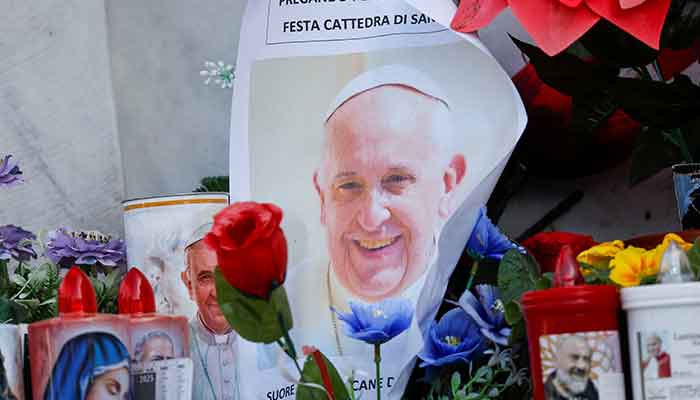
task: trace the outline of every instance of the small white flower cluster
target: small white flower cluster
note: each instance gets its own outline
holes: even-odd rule
[[[235,75],[232,64],[225,64],[222,60],[215,63],[207,60],[204,64],[206,70],[201,70],[200,75],[206,78],[203,84],[208,85],[213,81],[214,84],[219,85],[223,88],[232,88]]]

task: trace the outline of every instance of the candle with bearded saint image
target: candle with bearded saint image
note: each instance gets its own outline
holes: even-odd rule
[[[244,24],[237,73],[237,94],[233,99],[230,157],[232,199],[277,204],[285,214],[281,224],[288,242],[288,267],[284,283],[294,320],[290,334],[300,356],[307,345],[320,349],[347,379],[355,371],[375,371],[373,349],[348,330],[339,315],[348,315],[354,302],[360,308],[390,313],[376,308],[386,300],[407,301],[413,316],[407,329],[381,345],[381,379],[357,374],[351,385],[358,396],[374,397],[379,385],[384,399],[399,399],[443,297],[448,280],[477,219],[525,124],[523,109],[510,80],[473,37],[459,37],[427,17],[424,27],[399,27],[396,35],[343,41],[328,42],[314,32],[302,46],[270,31],[269,41],[276,41],[274,46],[262,43],[266,27],[282,26],[280,17],[288,9],[274,4],[268,18],[267,5],[249,2]],[[283,372],[296,370],[275,344],[254,344],[240,338],[240,381],[241,399],[267,399],[290,395],[294,386]],[[332,6],[351,14],[420,14],[402,1],[392,1]],[[318,8],[319,18],[330,11]]]

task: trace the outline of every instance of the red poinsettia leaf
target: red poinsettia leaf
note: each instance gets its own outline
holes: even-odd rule
[[[451,28],[464,33],[476,31],[488,25],[501,11],[507,7],[507,0],[462,0],[459,5],[458,9],[451,23]]]
[[[691,65],[694,61],[698,59],[698,49],[694,46],[690,48],[682,50],[674,50],[667,48],[661,49],[658,59],[659,66],[663,74],[663,80],[670,80],[674,75],[683,71]]]
[[[666,16],[672,0],[648,0],[634,8],[628,9],[623,9],[618,2],[607,0],[586,0],[586,3],[591,10],[654,49],[659,49],[661,34]]]
[[[510,7],[516,17],[541,49],[550,56],[558,53],[564,50],[591,28],[600,18],[600,17],[583,4],[574,8],[566,6],[558,1],[548,0],[510,0]]]

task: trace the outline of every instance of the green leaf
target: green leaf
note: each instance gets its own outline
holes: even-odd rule
[[[644,276],[646,277],[642,277],[640,284],[641,285],[652,285],[657,283],[657,276]]]
[[[216,268],[216,285],[218,302],[222,312],[233,329],[246,340],[258,343],[272,343],[283,337],[285,333],[280,325],[278,313],[281,317],[287,331],[293,327],[293,321],[286,293],[282,285],[271,292],[269,300],[261,299],[244,294],[229,284],[225,279],[219,268]]]
[[[504,308],[505,308],[505,318],[508,325],[513,326],[517,324],[521,321],[523,317],[521,309],[518,303],[513,301],[506,304]]]
[[[590,92],[575,95],[572,99],[572,109],[571,130],[582,136],[580,139],[582,143],[591,142],[591,137],[592,133],[606,122],[620,107],[613,97],[612,93],[606,89],[601,89]]]
[[[524,342],[527,336],[526,333],[526,325],[524,319],[518,323],[512,326],[512,330],[510,335],[508,339],[508,342],[511,346],[515,344]]]
[[[10,300],[5,297],[0,297],[0,322],[5,323],[21,323],[20,318],[23,308],[14,302]]]
[[[663,128],[679,128],[689,121],[696,118],[700,112],[700,88],[692,83],[688,78],[680,75],[671,83],[630,78],[616,78],[609,89],[613,95],[615,101],[629,116],[643,124]]]
[[[505,254],[499,266],[498,277],[498,287],[501,292],[503,304],[507,304],[513,301],[519,301],[523,294],[528,291],[535,290],[537,282],[540,278],[539,268],[535,260],[528,254],[524,255],[515,249],[511,249]]]
[[[618,75],[619,69],[606,65],[589,63],[571,54],[563,52],[551,57],[535,46],[521,41],[511,36],[511,39],[522,52],[529,58],[535,69],[539,78],[545,83],[555,89],[570,96],[585,94],[609,86],[610,82]]]
[[[696,40],[700,37],[700,3],[696,0],[675,0],[671,2],[664,25],[661,37],[661,48],[669,48],[677,50],[685,49],[691,47]]]
[[[319,353],[322,362],[324,363],[330,379],[334,397],[339,400],[349,399],[350,395],[340,375],[332,363],[321,353]],[[304,382],[308,382],[323,386],[323,381],[319,367],[316,362],[315,358],[310,354],[305,361],[302,371]],[[301,385],[297,385],[295,400],[324,400],[328,398],[322,389]]]
[[[688,250],[687,254],[690,264],[691,269],[692,269],[696,279],[700,276],[700,238],[695,240],[693,246]]]
[[[461,377],[459,373],[460,372],[455,372],[452,374],[451,381],[451,385],[452,393],[455,394],[458,392],[460,384],[461,384]]]
[[[629,67],[646,66],[658,57],[658,52],[606,20],[602,19],[597,23],[579,39],[586,49],[593,55],[596,60],[624,68]]]
[[[536,281],[536,290],[543,290],[551,288],[552,282],[553,281],[551,281],[545,277],[542,277]]]
[[[201,186],[196,189],[195,188],[195,192],[229,192],[229,176],[213,176],[203,178],[200,182]]]
[[[652,176],[661,170],[683,160],[679,148],[666,140],[658,128],[645,127],[641,132],[637,138],[633,152],[630,174],[630,184],[635,185],[644,180]]]

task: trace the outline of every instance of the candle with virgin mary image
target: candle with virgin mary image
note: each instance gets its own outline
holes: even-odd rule
[[[128,349],[128,319],[115,315],[97,314],[97,304],[94,290],[87,276],[77,267],[72,267],[64,278],[59,288],[58,299],[59,317],[34,323],[28,326],[32,389],[33,399],[55,400],[62,399],[88,400],[117,399],[131,398],[130,369],[130,359]]]

